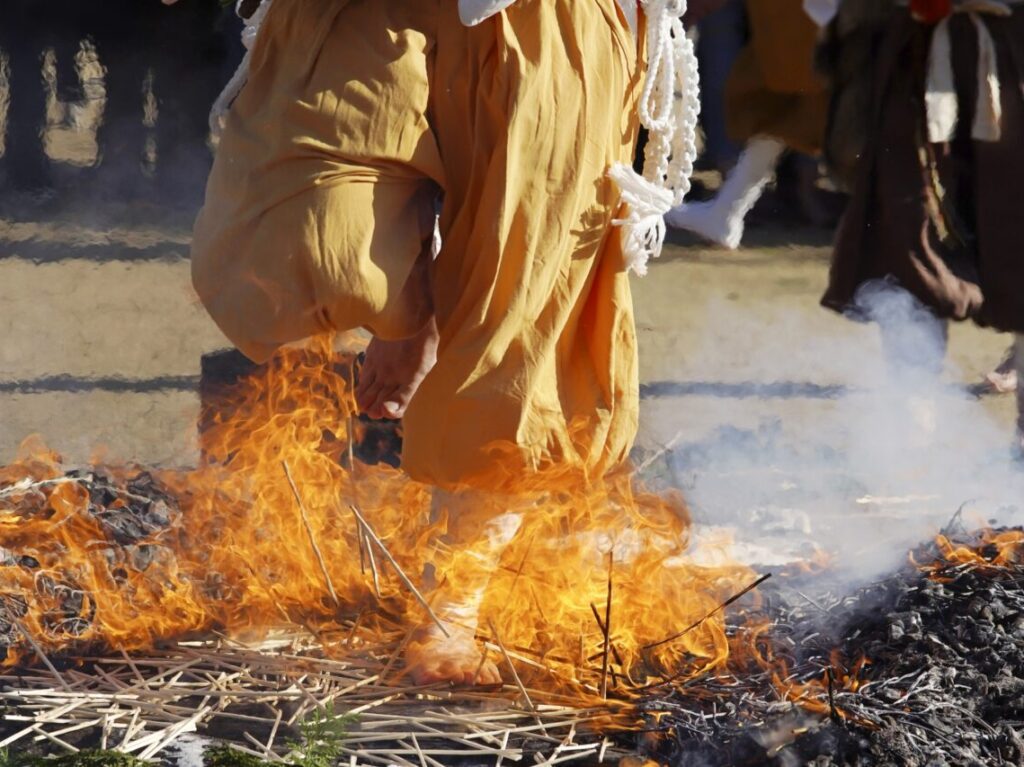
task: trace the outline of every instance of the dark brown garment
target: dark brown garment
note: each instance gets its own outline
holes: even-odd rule
[[[849,193],[856,185],[857,169],[873,126],[872,111],[874,84],[874,70],[885,35],[894,14],[904,12],[891,0],[842,0],[836,18],[823,31],[816,52],[816,68],[826,80],[830,97],[823,157],[832,180],[845,192]]]
[[[830,308],[857,316],[856,293],[869,280],[886,279],[902,286],[942,318],[973,321],[1005,331],[1024,332],[1024,9],[1009,17],[981,16],[996,43],[1003,114],[1000,142],[975,142],[970,135],[977,94],[977,34],[969,17],[959,13],[950,20],[954,70],[959,106],[957,137],[949,144],[928,144],[923,91],[932,29],[914,22],[906,11],[899,12],[888,26],[876,64],[872,110],[873,129],[859,168],[854,193],[838,231],[828,289],[821,303]]]

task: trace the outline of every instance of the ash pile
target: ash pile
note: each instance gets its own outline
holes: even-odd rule
[[[756,636],[746,667],[733,666],[727,674],[674,690],[667,698],[654,694],[644,703],[653,732],[645,736],[651,756],[680,767],[759,765],[831,767],[868,767],[1009,766],[1024,764],[1024,533],[1020,528],[969,532],[958,525],[913,552],[903,569],[844,596],[832,596],[822,585],[829,573],[774,579],[764,591],[763,625],[755,615],[741,616],[731,630]]]

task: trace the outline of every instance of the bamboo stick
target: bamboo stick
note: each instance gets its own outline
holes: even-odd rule
[[[657,451],[650,456],[644,461],[640,465],[636,470],[636,474],[641,474],[655,462],[670,451],[679,441],[682,438],[683,432],[679,431],[666,443]]]
[[[433,621],[447,638],[452,637],[436,615],[429,604],[405,573],[366,520],[354,505],[350,503],[350,508],[371,541],[377,545],[385,557],[394,568],[399,577],[411,592]]]
[[[318,545],[303,502],[291,474],[289,466],[286,460],[282,460],[282,466],[286,477],[299,509],[303,524],[325,580],[330,595],[335,604],[340,606],[340,601],[336,592],[323,555]]]
[[[57,670],[41,647],[31,635],[16,618],[10,617],[10,622],[29,643],[37,655],[55,678],[60,686],[66,691],[71,692],[71,688],[66,681]]]
[[[537,710],[530,696],[522,682],[493,622],[489,619],[488,623],[491,633],[508,666],[529,710],[536,714]]]
[[[511,736],[511,730],[505,730],[503,739],[501,745],[501,750],[504,752],[508,747],[508,743]],[[498,757],[495,767],[502,767],[503,761],[505,757],[503,753]]]
[[[676,640],[684,636],[688,633],[702,624],[714,615],[727,607],[772,577],[772,573],[768,573],[761,576],[752,583],[703,616],[703,617],[681,631],[664,639],[643,646],[642,650],[649,650]]]
[[[140,754],[140,759],[148,759],[160,752],[174,741],[179,735],[196,730],[197,724],[210,710],[209,706],[201,708],[192,716],[160,732],[163,737],[159,738],[148,748]]]
[[[258,750],[262,752],[262,756],[267,759],[274,762],[282,762],[284,761],[279,755],[246,731],[243,733],[243,737]]]
[[[267,740],[266,745],[267,752],[272,752],[273,747],[279,727],[283,717],[283,709],[277,709],[275,721]]]
[[[16,732],[15,733],[0,741],[0,749],[11,745],[15,743],[34,732],[38,731],[40,725],[37,723],[33,723],[32,725]]]
[[[609,555],[606,608],[603,631],[604,635],[604,640],[600,689],[602,699],[607,699],[609,662],[610,649],[611,643],[610,639],[613,584],[614,550],[610,550]]]
[[[493,702],[495,696],[479,689],[463,690],[385,684],[378,669],[391,669],[404,645],[389,638],[390,622],[384,621],[374,630],[358,617],[356,630],[383,632],[360,652],[337,658],[317,657],[322,650],[303,632],[276,634],[257,643],[244,644],[230,639],[183,642],[168,650],[154,650],[151,657],[99,658],[89,674],[78,671],[65,678],[72,690],[57,688],[49,676],[31,676],[28,689],[0,690],[0,702],[10,702],[10,722],[26,719],[26,726],[14,737],[62,742],[61,734],[98,727],[107,746],[120,742],[134,752],[156,756],[185,731],[219,719],[252,723],[270,730],[266,740],[245,736],[246,752],[274,760],[276,737],[286,717],[279,705],[284,701],[305,701],[296,715],[337,700],[347,712],[360,713],[361,729],[347,740],[361,763],[440,767],[454,756],[469,756],[495,764],[518,760],[532,752],[554,764],[570,757],[596,753],[596,746],[575,744],[574,725],[600,721],[606,708],[579,709],[551,702],[573,702],[571,697],[529,689],[519,677],[515,658],[538,668],[546,667],[508,651],[491,623],[495,646],[487,652],[500,652],[513,673],[526,712],[514,709],[451,713],[445,706]],[[272,717],[234,713],[232,704],[262,701],[279,707]],[[533,742],[530,751],[508,747],[513,736]],[[185,699],[201,700],[200,710],[179,703]],[[378,660],[384,647],[391,647],[388,663]],[[344,648],[345,636],[343,632],[334,649]],[[564,732],[561,740],[550,735],[555,730]]]
[[[482,671],[488,659],[489,653],[489,648],[485,645],[481,654],[481,658],[472,678],[474,686],[478,683]]]
[[[358,534],[364,539],[366,556],[369,563],[370,567],[375,594],[378,600],[382,599],[382,595],[380,585],[379,571],[377,565],[375,556],[373,552],[373,548],[366,539],[366,533],[362,525],[357,522],[357,526]]]
[[[40,728],[38,731],[43,737],[64,749],[66,751],[73,753],[78,753],[80,749]]]

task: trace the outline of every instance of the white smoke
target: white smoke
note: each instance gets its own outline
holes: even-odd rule
[[[967,523],[1024,524],[1024,470],[1013,451],[1012,424],[999,422],[969,390],[964,375],[946,357],[946,328],[907,294],[883,282],[862,289],[858,304],[872,324],[837,338],[834,324],[816,322],[808,310],[745,310],[725,301],[710,305],[704,320],[713,331],[705,345],[683,361],[682,381],[704,380],[708,371],[721,371],[723,354],[732,357],[724,382],[706,382],[698,396],[682,397],[672,415],[682,437],[668,459],[670,482],[684,490],[697,523],[698,541],[716,540],[724,528],[736,538],[728,553],[753,563],[770,564],[807,557],[817,547],[832,554],[835,566],[867,579],[905,560],[908,550],[936,533],[962,505]],[[709,433],[687,437],[688,426],[697,421],[718,424]]]

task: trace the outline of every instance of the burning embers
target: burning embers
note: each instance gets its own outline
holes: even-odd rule
[[[746,633],[750,654],[734,653],[727,671],[648,704],[664,733],[658,747],[670,763],[686,765],[853,765],[1019,765],[1024,763],[1024,532],[1018,529],[970,533],[961,527],[920,548],[901,571],[849,594],[840,589],[832,596],[805,578],[776,578],[766,597],[765,623],[736,626],[737,638]]]
[[[134,603],[163,604],[162,592],[175,589],[176,555],[167,545],[179,516],[173,496],[148,472],[135,472],[129,480],[94,471],[61,473],[56,457],[31,440],[19,462],[0,471],[0,509],[0,646],[9,664],[18,660],[25,648],[40,650],[40,644],[56,649],[96,635],[98,629],[112,646],[126,640],[132,645]]]

